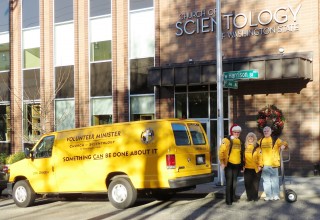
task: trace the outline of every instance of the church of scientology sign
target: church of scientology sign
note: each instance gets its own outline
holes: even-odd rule
[[[227,30],[222,33],[222,38],[232,38],[256,36],[299,31],[299,25],[296,19],[301,8],[301,3],[296,7],[288,6],[278,7],[276,10],[264,9],[258,12],[236,13],[237,14],[229,13],[223,13],[222,18],[223,30]],[[214,32],[216,24],[216,14],[215,9],[202,9],[204,10],[181,13],[178,22],[176,22],[176,36],[199,34]],[[274,21],[275,22],[274,26],[269,25]]]

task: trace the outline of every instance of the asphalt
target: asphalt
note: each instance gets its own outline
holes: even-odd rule
[[[320,176],[305,177],[293,176],[285,177],[285,181],[284,181],[286,189],[292,189],[297,195],[297,199],[301,198],[305,199],[312,198],[320,198]],[[192,194],[204,194],[207,196],[211,196],[217,198],[224,198],[225,194],[225,186],[221,185],[221,181],[216,178],[215,177],[214,181],[206,184],[202,184],[198,185],[195,189],[183,192],[181,193]],[[238,177],[236,194],[240,197],[240,200],[246,200],[247,198],[244,185],[244,177]],[[262,200],[265,196],[262,185],[262,181],[261,180],[259,190],[259,196]],[[282,179],[283,178],[279,177],[280,185],[281,188],[280,199],[284,199],[283,184]],[[5,189],[0,197],[0,201],[8,199],[8,196]]]
[[[287,176],[284,180],[286,190],[291,189],[297,194],[297,198],[307,198],[320,197],[320,176],[305,177],[291,176]],[[193,190],[187,192],[190,193],[194,193],[209,194],[214,197],[220,198],[224,198],[225,194],[225,186],[221,185],[221,181],[215,178],[214,182],[199,185]],[[241,200],[246,200],[247,198],[244,183],[244,177],[238,177],[236,192],[237,196],[239,196]],[[283,184],[282,177],[279,177],[280,187],[280,199],[284,199],[285,196],[283,188]],[[264,200],[265,194],[263,191],[262,181],[261,179],[259,190],[259,198]]]

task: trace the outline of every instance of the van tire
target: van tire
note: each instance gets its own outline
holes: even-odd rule
[[[34,191],[27,180],[21,180],[14,184],[12,197],[15,203],[18,207],[27,207],[32,206],[36,198],[36,195]]]
[[[118,177],[112,179],[110,184],[108,188],[108,196],[109,200],[113,206],[119,209],[124,209],[132,206],[135,202],[137,198],[137,191],[133,186],[131,182],[128,178]]]

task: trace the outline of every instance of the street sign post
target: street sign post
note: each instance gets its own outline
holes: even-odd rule
[[[239,71],[231,71],[225,72],[223,73],[224,77],[224,80],[230,80],[247,79],[257,79],[259,76],[258,70],[241,70]]]
[[[238,81],[232,80],[224,80],[224,82],[223,87],[226,88],[234,89],[238,89]]]

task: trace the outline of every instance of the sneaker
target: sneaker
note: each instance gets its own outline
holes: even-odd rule
[[[271,197],[272,198],[266,197],[265,196],[264,201],[272,201],[274,199]]]
[[[277,201],[278,200],[279,200],[281,199],[277,196],[276,195],[273,199]]]

